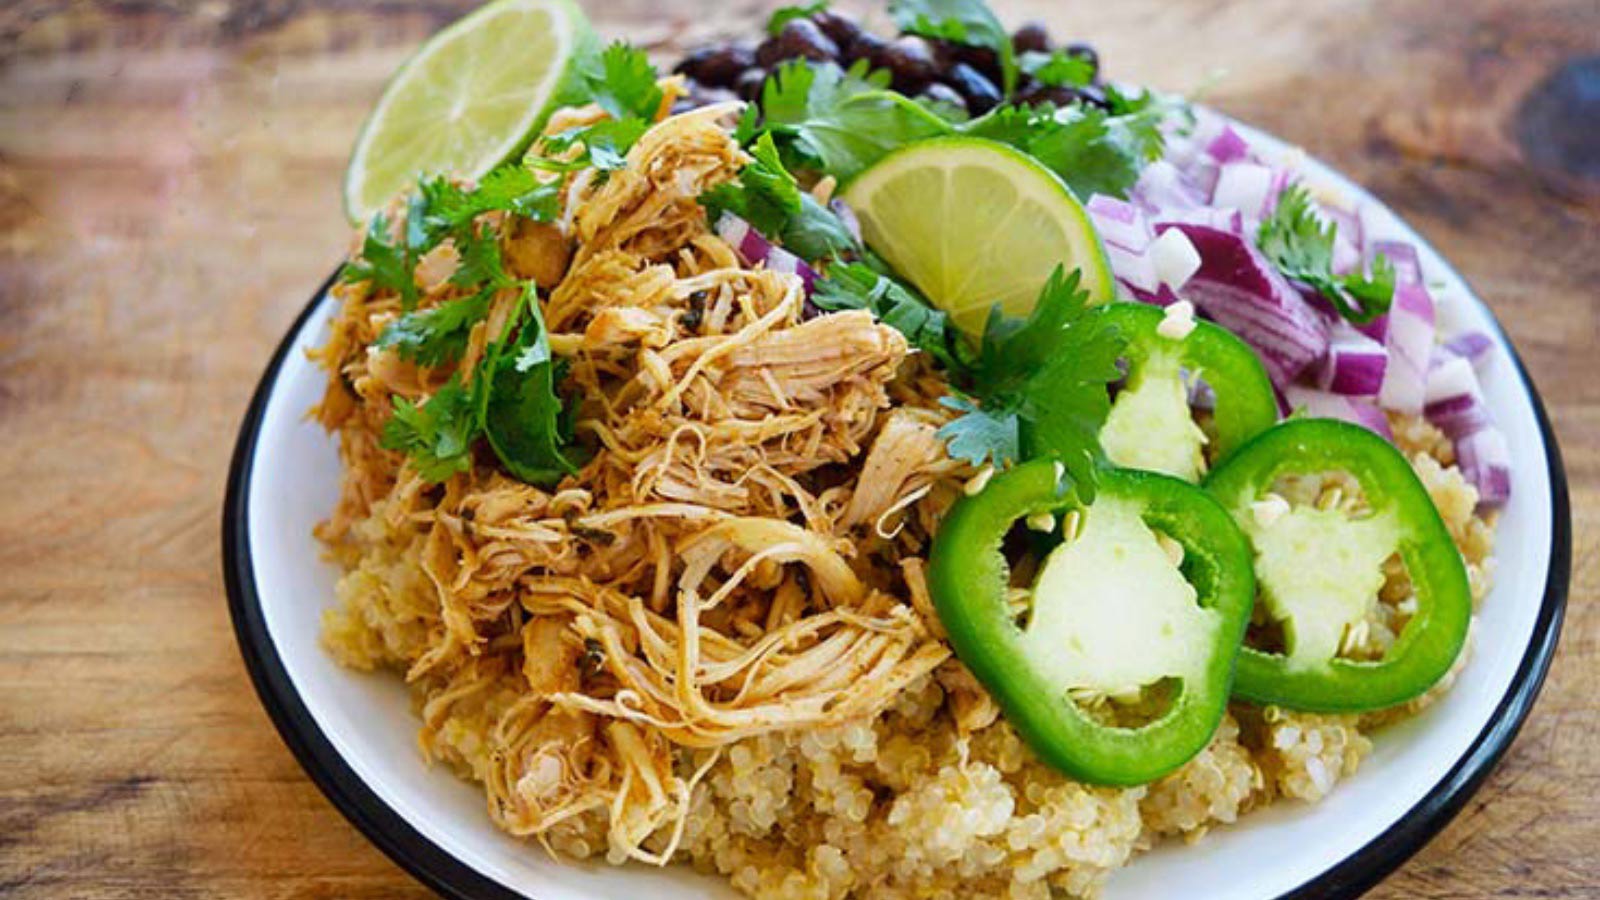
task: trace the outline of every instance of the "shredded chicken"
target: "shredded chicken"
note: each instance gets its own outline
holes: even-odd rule
[[[877,715],[909,684],[934,672],[962,702],[964,728],[982,727],[995,713],[964,669],[953,668],[922,584],[921,557],[938,518],[973,472],[947,457],[935,432],[946,416],[935,401],[945,388],[896,331],[860,311],[808,318],[799,278],[747,266],[707,225],[699,193],[734,176],[746,159],[727,131],[730,108],[714,107],[664,120],[632,147],[624,170],[566,183],[567,221],[549,225],[495,220],[510,270],[538,283],[552,350],[568,364],[568,393],[579,398],[577,433],[596,452],[580,472],[548,491],[515,481],[483,457],[469,470],[433,486],[378,441],[395,396],[421,400],[458,373],[465,380],[518,301],[514,289],[497,296],[459,363],[428,370],[370,346],[401,302],[362,283],[337,287],[342,306],[317,357],[331,377],[317,416],[339,439],[345,474],[340,503],[318,533],[349,571],[328,632],[363,636],[340,653],[349,663],[402,669],[419,697],[423,749],[485,784],[490,814],[506,831],[541,839],[579,816],[605,816],[611,858],[665,863],[672,855],[706,751],[771,731],[832,726]],[[422,261],[416,277],[426,307],[460,296],[448,278],[458,258],[448,244]],[[563,112],[553,128],[594,120],[593,109]],[[461,722],[491,720],[493,729],[469,735]]]

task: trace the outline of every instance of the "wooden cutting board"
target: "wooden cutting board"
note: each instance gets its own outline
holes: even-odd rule
[[[305,778],[258,706],[232,641],[220,575],[218,521],[231,442],[255,381],[280,335],[347,246],[337,186],[356,129],[389,73],[419,39],[470,4],[462,0],[121,0],[117,2],[10,0],[0,8],[0,744],[0,896],[11,898],[396,898],[426,894],[346,823]],[[1095,42],[1112,76],[1185,90],[1225,71],[1206,97],[1222,109],[1299,143],[1372,188],[1439,245],[1497,310],[1544,392],[1566,451],[1576,518],[1576,566],[1565,638],[1543,698],[1506,761],[1448,830],[1374,893],[1381,898],[1600,897],[1600,460],[1600,7],[1595,0],[1130,0],[1066,3],[999,2],[1006,19],[1045,18],[1059,35]],[[657,46],[756,27],[763,2],[594,1],[603,30]]]

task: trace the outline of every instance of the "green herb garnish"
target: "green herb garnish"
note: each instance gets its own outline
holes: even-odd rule
[[[1031,458],[1057,458],[1091,494],[1096,461],[1103,455],[1097,438],[1111,407],[1107,385],[1121,376],[1116,363],[1124,343],[1119,333],[1084,317],[1089,307],[1077,270],[1068,276],[1059,265],[1044,287],[1031,314],[1024,320],[1006,318],[995,308],[975,362],[966,372],[964,393],[945,399],[944,404],[964,414],[940,429],[952,456],[980,465],[990,462],[1000,467]]]
[[[834,213],[807,192],[801,190],[795,178],[785,167],[771,133],[762,133],[751,149],[753,160],[741,172],[738,180],[719,185],[703,193],[699,199],[713,224],[726,211],[747,221],[759,232],[805,260],[815,261],[842,255],[852,255],[860,249],[854,237]]]
[[[1309,193],[1302,185],[1292,184],[1284,190],[1273,213],[1260,224],[1257,241],[1262,252],[1288,277],[1314,288],[1346,319],[1357,324],[1367,323],[1388,311],[1392,303],[1396,282],[1396,272],[1392,262],[1380,254],[1373,261],[1370,274],[1359,271],[1337,276],[1331,270],[1337,226],[1324,222],[1317,214]]]

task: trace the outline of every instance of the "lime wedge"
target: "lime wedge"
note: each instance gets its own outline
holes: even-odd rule
[[[1058,264],[1082,271],[1082,284],[1095,304],[1110,300],[1114,294],[1113,276],[1100,240],[1081,204],[1055,174],[1028,156],[1000,143],[975,138],[949,137],[914,143],[885,157],[853,181],[842,196],[859,217],[867,244],[970,336],[981,337],[994,303],[1011,316],[1027,316],[1051,272]]]
[[[576,61],[597,43],[579,8],[567,0],[494,0],[434,35],[394,75],[358,138],[345,178],[345,210],[353,222],[361,223],[424,175],[451,173],[476,178],[518,153],[528,144],[554,108],[573,99],[579,80]]]

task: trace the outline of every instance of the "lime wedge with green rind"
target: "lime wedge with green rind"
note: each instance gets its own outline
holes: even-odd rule
[[[877,162],[850,183],[842,196],[859,217],[866,243],[967,334],[979,338],[996,303],[1010,316],[1023,317],[1030,313],[1049,275],[1057,265],[1079,270],[1092,304],[1110,301],[1115,293],[1113,277],[1102,243],[1083,207],[1060,178],[1036,160],[1006,145],[982,139],[956,136],[912,143]]]
[[[583,100],[578,62],[598,51],[598,40],[578,7],[569,0],[496,0],[477,9],[430,38],[393,76],[358,138],[345,178],[345,208],[352,222],[362,223],[423,176],[452,173],[476,179],[519,153],[533,140],[553,109]]]

